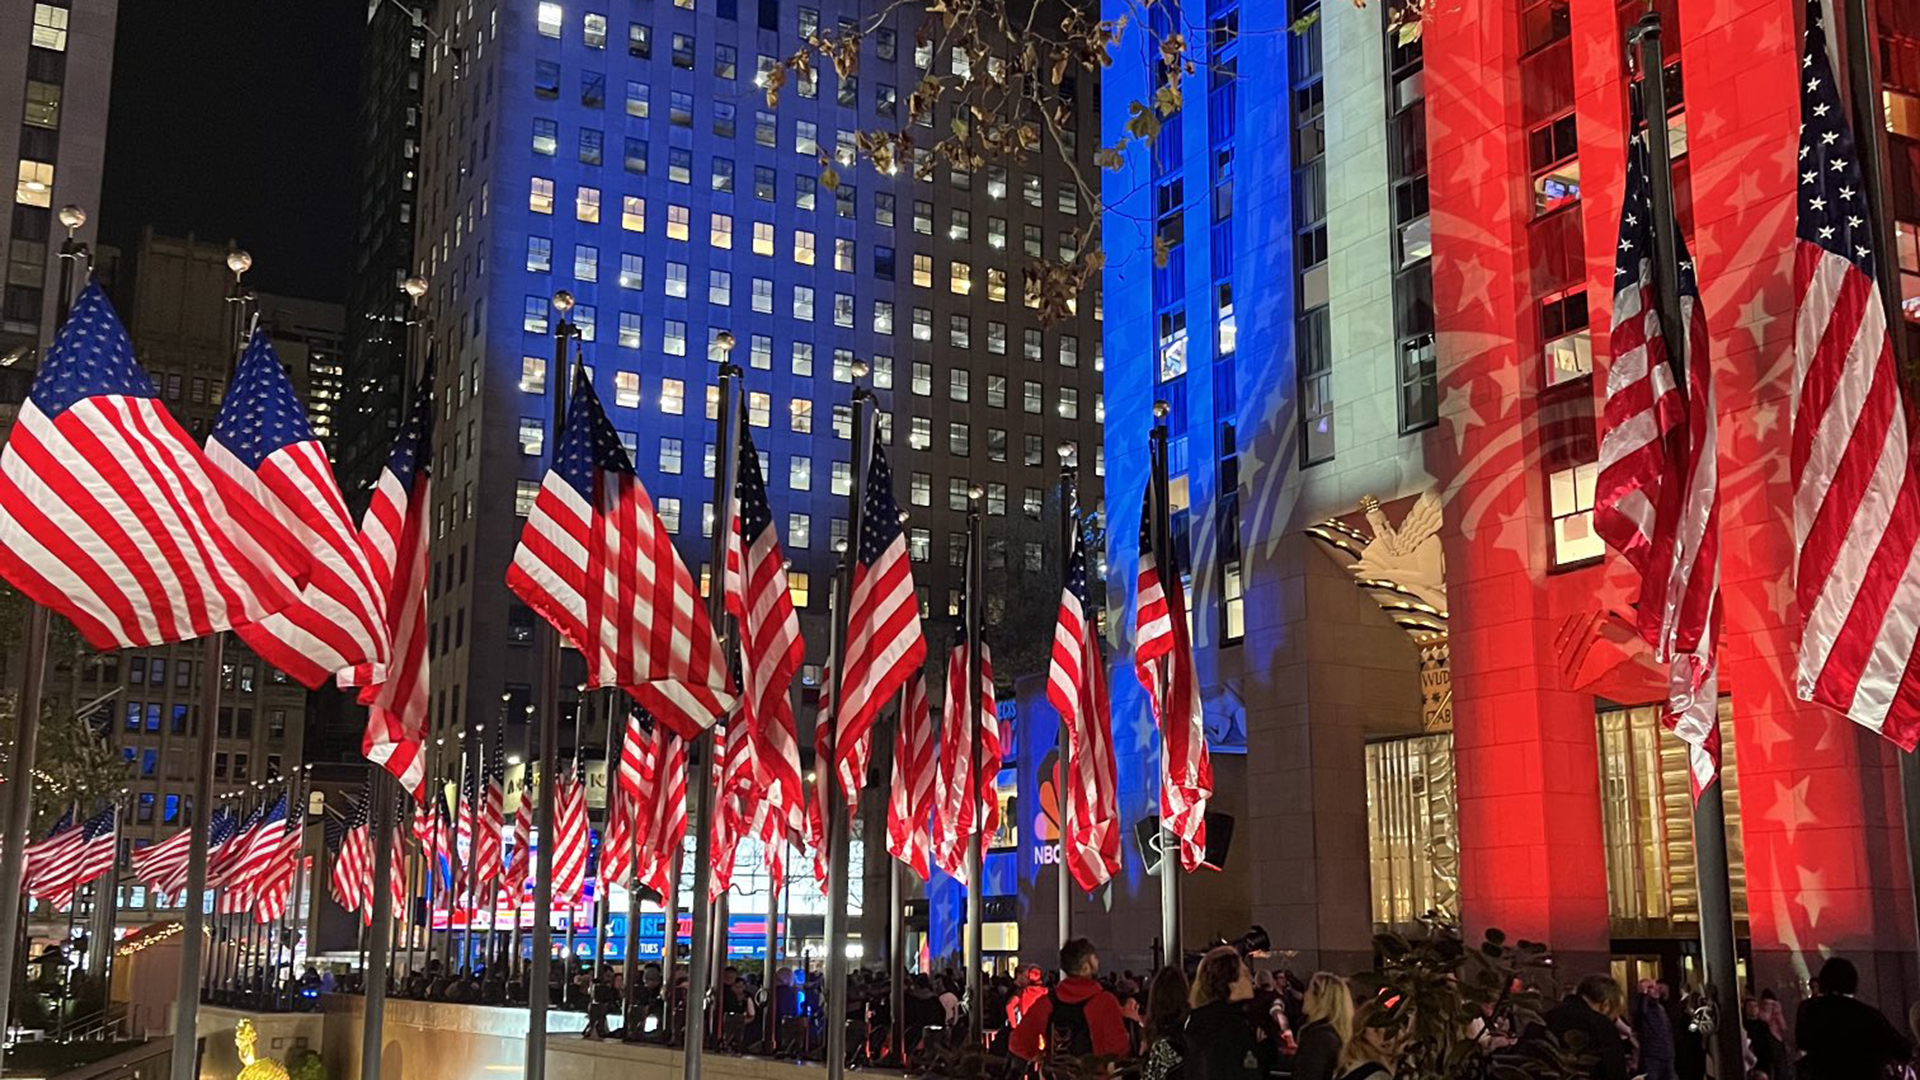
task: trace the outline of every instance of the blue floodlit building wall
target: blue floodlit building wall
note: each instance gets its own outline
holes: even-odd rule
[[[906,97],[927,64],[944,73],[963,58],[915,49],[915,21],[904,11],[866,41],[855,78],[820,71],[812,87],[789,82],[769,109],[755,72],[801,48],[802,36],[886,9],[878,2],[799,4],[789,0],[467,2],[435,5],[422,108],[416,251],[426,277],[439,402],[432,581],[433,725],[436,733],[506,718],[510,750],[527,745],[535,676],[533,615],[499,586],[544,465],[561,373],[552,369],[551,294],[570,290],[595,387],[696,579],[708,563],[712,438],[705,406],[720,331],[732,332],[777,523],[787,547],[810,653],[799,708],[806,747],[819,664],[824,660],[833,545],[845,527],[851,361],[868,360],[928,625],[931,664],[943,666],[960,573],[968,485],[985,488],[990,625],[1051,530],[1059,442],[1080,447],[1084,503],[1097,507],[1103,475],[1100,304],[1095,294],[1067,321],[1046,327],[1022,301],[1022,264],[1091,224],[1096,208],[1072,189],[1069,165],[1048,154],[1003,168],[880,176],[843,150],[857,131],[906,125]],[[1071,87],[1082,172],[1093,173],[1098,87]],[[884,913],[882,859],[868,859],[864,910]],[[823,152],[843,177],[837,191],[821,182]],[[591,723],[577,738],[596,756],[602,739]],[[944,113],[923,129],[929,142],[950,125]],[[869,799],[867,828],[885,820]],[[1033,570],[1056,588],[1057,569]]]
[[[1197,69],[1182,79],[1183,109],[1165,120],[1149,151],[1129,153],[1124,172],[1108,175],[1106,298],[1108,432],[1110,671],[1121,806],[1128,844],[1118,892],[1075,910],[1087,932],[1127,945],[1123,955],[1138,964],[1159,934],[1157,881],[1143,872],[1133,828],[1158,809],[1159,737],[1131,665],[1133,595],[1154,401],[1168,401],[1174,532],[1186,584],[1216,780],[1215,810],[1234,815],[1245,800],[1246,713],[1237,675],[1245,624],[1242,544],[1262,506],[1242,505],[1248,491],[1263,491],[1262,477],[1293,469],[1299,447],[1293,343],[1296,323],[1295,104],[1314,102],[1318,70],[1316,39],[1291,32],[1288,25],[1316,5],[1189,0],[1150,8],[1151,37],[1131,28],[1104,80],[1103,142],[1126,138],[1127,102],[1150,101],[1163,80],[1155,40],[1174,30],[1186,35]],[[1236,933],[1246,924],[1244,885],[1232,875],[1202,874],[1187,878],[1185,906],[1189,937]],[[1166,244],[1163,266],[1154,257],[1156,235]],[[1109,19],[1133,9],[1109,2]],[[1234,849],[1256,842],[1242,830]]]

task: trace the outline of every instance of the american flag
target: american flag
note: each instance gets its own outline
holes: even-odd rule
[[[341,819],[329,818],[325,826],[327,835],[326,846],[333,860],[329,876],[330,893],[338,905],[348,912],[360,912],[363,924],[371,924],[373,881],[372,853],[367,800],[363,795]]]
[[[888,814],[888,853],[908,866],[925,882],[931,875],[929,817],[933,809],[937,766],[937,741],[929,706],[924,668],[908,679],[903,691],[898,720],[898,736],[891,771]]]
[[[387,770],[416,801],[426,796],[425,759],[428,719],[427,593],[433,405],[430,380],[424,380],[415,391],[408,418],[396,438],[364,516],[360,533],[386,618],[385,636],[391,643],[385,668],[354,671],[345,681],[361,688],[357,699],[370,710],[362,751],[372,763]]]
[[[229,845],[236,848],[217,903],[217,913],[225,915],[238,914],[253,910],[259,898],[259,889],[280,857],[284,841],[288,811],[286,794],[281,794],[273,804],[249,823],[249,827]]]
[[[407,833],[399,824],[403,808],[397,806],[389,820],[390,855],[391,867],[389,876],[392,908],[396,918],[410,918],[408,871]]]
[[[235,813],[229,815],[229,826],[225,840],[216,844],[210,844],[208,859],[207,886],[210,890],[223,889],[232,878],[234,869],[241,863],[253,834],[266,813],[267,804],[258,804],[244,820]],[[210,829],[221,823],[217,817],[210,825]]]
[[[1920,482],[1911,463],[1910,415],[1891,348],[1885,300],[1876,279],[1878,233],[1868,206],[1853,133],[1844,117],[1818,3],[1809,3],[1801,79],[1801,127],[1795,256],[1796,358],[1792,442],[1797,606],[1802,624],[1796,684],[1799,698],[1827,705],[1910,751],[1920,742],[1920,662],[1915,655],[1920,630]]]
[[[857,796],[864,777],[864,765],[854,768],[852,758],[864,747],[870,748],[870,730],[881,709],[925,660],[926,648],[901,515],[892,493],[892,474],[883,448],[875,442],[867,476],[856,562],[853,567],[841,699],[837,704],[834,747],[849,812],[857,805]]]
[[[580,779],[577,762],[557,779],[554,821],[556,828],[554,854],[552,895],[554,904],[569,907],[578,905],[583,898],[588,845],[586,803],[584,786]]]
[[[1164,519],[1166,509],[1155,505],[1154,484],[1149,483],[1143,502],[1136,597],[1135,668],[1162,734],[1161,815],[1168,829],[1179,839],[1182,868],[1191,873],[1204,864],[1206,840],[1205,811],[1213,784],[1197,677],[1187,623],[1183,585],[1175,566],[1162,573],[1153,550],[1152,527],[1158,513]]]
[[[1063,770],[1055,793],[1063,813],[1061,824],[1062,858],[1081,888],[1090,890],[1109,880],[1119,870],[1121,841],[1114,750],[1105,675],[1089,593],[1087,558],[1081,529],[1074,527],[1051,657],[1047,698],[1061,717],[1067,732],[1070,770]]]
[[[640,838],[637,830],[644,830],[643,814],[650,801],[645,793],[644,759],[648,751],[647,741],[649,737],[642,729],[639,715],[629,708],[625,720],[619,756],[609,788],[607,803],[607,823],[602,835],[598,869],[600,883],[629,882],[634,872],[635,848]]]
[[[278,831],[278,844],[271,852],[269,858],[256,878],[252,891],[255,921],[264,924],[279,919],[287,910],[298,865],[303,855],[303,828],[305,814],[296,807]]]
[[[744,813],[749,805],[770,861],[785,838],[803,829],[804,805],[797,728],[790,697],[793,677],[803,663],[805,649],[786,574],[786,564],[748,424],[740,424],[739,468],[731,510],[724,599],[739,625],[744,690],[742,708],[734,723],[742,723],[749,741],[754,797],[741,807]]]
[[[67,618],[96,649],[162,644],[203,636],[262,618],[294,601],[308,557],[304,553],[273,546],[276,530],[248,514],[248,499],[206,456],[161,404],[147,374],[136,362],[126,333],[97,283],[88,282],[40,366],[0,456],[0,575],[29,598]]]
[[[481,793],[479,819],[474,850],[474,868],[478,884],[483,885],[499,878],[503,871],[502,832],[505,826],[504,817],[505,785],[504,725],[497,725],[495,742],[491,756],[483,761],[485,786]]]
[[[948,875],[966,884],[966,854],[970,836],[978,832],[987,847],[999,824],[998,778],[1004,752],[999,728],[993,684],[990,648],[982,641],[981,681],[977,689],[981,713],[981,729],[974,732],[966,687],[971,664],[969,647],[963,636],[949,654],[947,686],[941,734],[939,788],[942,792],[934,834],[934,862]],[[968,780],[970,757],[977,743],[977,772]]]
[[[714,634],[699,593],[588,380],[579,377],[555,448],[555,457],[524,528],[506,579],[511,590],[557,629],[586,658],[589,686],[619,686],[651,713],[688,737],[706,729],[734,705],[724,651]]]
[[[533,811],[532,793],[529,787],[523,786],[515,813],[510,860],[505,862],[505,879],[510,890],[517,894],[524,886],[530,876],[531,866],[531,846]]]
[[[317,689],[339,671],[363,664],[384,665],[387,655],[384,603],[323,447],[310,428],[305,411],[279,358],[263,332],[256,330],[235,372],[207,443],[207,458],[250,502],[249,513],[275,531],[275,545],[308,553],[307,583],[295,602],[260,621],[236,624],[235,632],[262,657],[310,689]]]
[[[480,767],[476,756],[470,764],[467,754],[463,748],[461,763],[461,777],[458,792],[451,796],[453,800],[452,813],[455,820],[455,850],[459,860],[460,874],[470,867],[473,854],[474,808],[477,792],[476,770]]]
[[[137,879],[158,895],[172,898],[184,893],[187,882],[188,859],[195,832],[191,827],[180,829],[165,839],[133,851],[129,858],[130,865]],[[227,815],[222,811],[216,815],[215,828]]]
[[[1680,317],[1686,328],[1683,358],[1689,386],[1684,399],[1675,383],[1670,338],[1661,325],[1655,283],[1649,153],[1642,132],[1629,146],[1616,265],[1608,379],[1595,501],[1595,529],[1636,567],[1641,579],[1636,622],[1659,662],[1669,664],[1669,695],[1662,722],[1689,746],[1691,783],[1696,798],[1718,775],[1717,627],[1719,616],[1718,506],[1714,400],[1706,327],[1692,264],[1676,225]]]
[[[803,834],[804,843],[812,849],[815,880],[824,891],[829,883],[829,855],[827,830],[823,809],[830,799],[833,778],[837,775],[842,792],[846,793],[848,814],[853,817],[857,809],[858,795],[871,762],[873,735],[872,726],[850,745],[838,748],[838,754],[827,743],[833,731],[828,719],[835,714],[831,689],[833,685],[833,669],[829,664],[824,673],[821,693],[817,703],[814,736],[816,762],[836,761],[835,769],[817,768],[811,796],[806,806]]]
[[[39,868],[51,859],[56,858],[63,849],[78,842],[79,834],[74,832],[75,812],[69,807],[41,839],[28,842],[23,853],[23,881],[28,895],[35,895],[36,879]]]
[[[79,888],[97,879],[113,868],[117,860],[117,807],[108,806],[77,826],[71,824],[71,816],[64,819],[68,827],[49,837],[39,855],[33,858],[33,870],[26,892],[62,910],[70,905]]]
[[[753,808],[758,802],[752,748],[749,743],[744,714],[736,711],[725,723],[724,740],[713,762],[716,803],[713,814],[712,871],[709,880],[709,901],[715,901],[730,888],[739,846],[753,823]]]
[[[651,797],[646,833],[641,837],[640,880],[664,897],[678,876],[680,854],[688,825],[687,807],[688,741],[665,725],[655,723],[647,759],[651,766],[651,774],[645,785]]]

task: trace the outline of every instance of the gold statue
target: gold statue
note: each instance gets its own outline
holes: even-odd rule
[[[289,1080],[288,1069],[280,1062],[270,1058],[261,1058],[256,1055],[257,1033],[252,1020],[243,1018],[238,1023],[234,1036],[237,1051],[242,1067],[236,1080]]]

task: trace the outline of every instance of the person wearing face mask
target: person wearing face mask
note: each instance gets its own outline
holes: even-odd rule
[[[1205,954],[1197,967],[1190,994],[1191,1011],[1187,1020],[1184,1080],[1257,1080],[1268,1073],[1275,1051],[1271,1043],[1259,1041],[1242,1005],[1253,998],[1255,990],[1252,974],[1238,952],[1230,946],[1221,946]]]

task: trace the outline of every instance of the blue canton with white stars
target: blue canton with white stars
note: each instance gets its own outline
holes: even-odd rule
[[[110,806],[94,815],[84,823],[82,836],[84,840],[91,841],[113,830],[116,818],[117,808]]]
[[[210,436],[235,455],[249,469],[258,470],[264,460],[274,452],[297,443],[315,440],[305,412],[277,354],[263,332],[255,330],[236,370],[231,384]]]
[[[137,363],[127,333],[99,285],[90,281],[80,294],[36,374],[29,397],[42,413],[53,420],[84,398],[101,395],[153,398],[158,397],[146,372]]]
[[[899,509],[892,493],[892,473],[883,449],[876,440],[873,446],[865,493],[858,556],[861,565],[871,567],[902,532]]]
[[[216,812],[209,826],[209,847],[216,846],[231,838],[237,830],[239,822],[236,814],[223,809]]]
[[[635,469],[616,432],[608,420],[590,380],[583,377],[577,380],[568,408],[564,427],[560,434],[553,469],[567,484],[590,501],[594,496],[596,471],[600,470],[632,476]]]
[[[51,839],[72,828],[74,823],[74,812],[69,808],[46,833],[46,838]]]
[[[1808,4],[1800,89],[1802,118],[1798,161],[1797,236],[1853,262],[1870,279],[1875,273],[1874,231],[1864,195],[1854,136],[1842,112],[1836,79],[1828,54],[1818,1]]]
[[[1082,536],[1076,520],[1067,570],[1066,587],[1081,605],[1083,615],[1091,610],[1088,596],[1088,579],[1087,560]]]
[[[417,385],[409,415],[392,446],[385,470],[394,476],[403,490],[411,490],[418,470],[430,467],[433,422],[432,379],[430,373]]]
[[[1646,142],[1647,134],[1636,107],[1633,123],[1641,130],[1630,142],[1624,187],[1619,240],[1616,249],[1615,293],[1638,284],[1642,261],[1653,259],[1653,214],[1651,202],[1651,155]],[[1676,257],[1680,268],[1678,290],[1679,296],[1698,298],[1697,282],[1685,237],[1675,222]],[[1643,308],[1652,304],[1652,297],[1642,300]]]
[[[773,525],[772,513],[758,454],[751,439],[743,412],[739,444],[739,474],[736,481],[735,494],[739,504],[740,532],[743,544],[749,545]]]
[[[329,815],[323,825],[323,837],[326,850],[331,853],[337,853],[343,845],[345,835],[349,828],[346,819],[336,817]],[[352,817],[352,810],[347,817]]]

